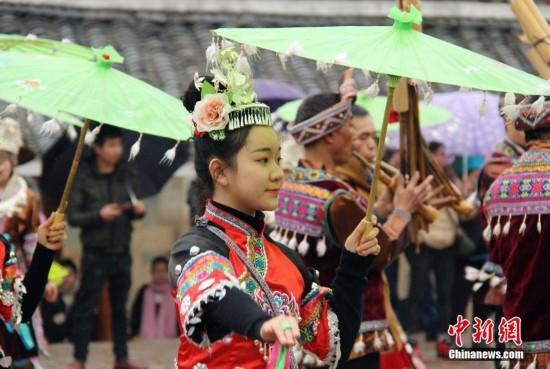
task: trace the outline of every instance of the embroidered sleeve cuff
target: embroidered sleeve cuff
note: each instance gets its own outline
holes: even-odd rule
[[[336,367],[340,357],[340,337],[338,325],[338,319],[336,315],[329,306],[328,298],[332,293],[330,289],[321,287],[314,283],[310,292],[303,300],[300,311],[301,320],[299,324],[301,337],[300,340],[306,353],[321,361],[326,365],[330,367]]]
[[[184,333],[191,342],[200,347],[204,347],[211,344],[206,329],[206,325],[202,319],[205,305],[211,302],[223,299],[227,290],[234,287],[239,289],[239,284],[232,266],[228,259],[216,253],[210,251],[199,255],[189,260],[183,268],[177,282],[177,292],[176,299],[179,309],[180,319]]]

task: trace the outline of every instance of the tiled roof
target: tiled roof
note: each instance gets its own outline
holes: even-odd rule
[[[93,10],[79,10],[64,8],[32,7],[5,4],[0,6],[0,33],[35,34],[42,37],[57,39],[68,38],[80,44],[98,47],[111,43],[125,58],[123,70],[156,86],[177,97],[189,82],[196,71],[204,71],[205,65],[204,51],[211,41],[209,30],[221,27],[274,27],[330,25],[388,25],[390,20],[383,18],[331,18],[285,17],[279,16],[261,17],[250,15],[241,16],[218,14],[182,14]],[[457,19],[427,19],[423,20],[424,32],[530,72],[534,71],[525,55],[526,47],[519,42],[517,37],[521,32],[517,21]],[[275,54],[264,51],[259,62],[254,63],[255,76],[283,80],[296,85],[307,93],[334,90],[342,68],[333,68],[326,74],[315,71],[315,63],[296,57],[289,62],[285,72]],[[450,86],[436,86],[435,90],[452,91],[458,88]],[[366,85],[364,77],[357,72],[358,81],[361,87]]]

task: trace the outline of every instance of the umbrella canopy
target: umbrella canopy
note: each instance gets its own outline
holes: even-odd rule
[[[111,45],[100,49],[93,49],[96,61],[91,62],[74,58],[63,58],[37,54],[6,52],[0,52],[0,98],[28,109],[55,116],[55,112],[74,114],[85,118],[71,168],[57,212],[56,222],[61,221],[83,149],[85,134],[92,120],[139,132],[139,139],[132,147],[130,156],[135,157],[139,152],[143,133],[179,140],[175,146],[166,152],[161,162],[172,163],[175,158],[179,141],[192,138],[194,129],[190,121],[190,115],[177,99],[147,84],[113,68],[113,64],[122,63],[123,59]]]
[[[182,106],[179,100],[148,84],[119,71],[112,67],[112,63],[120,63],[124,60],[111,46],[100,50],[94,49],[98,62],[92,62],[76,59],[62,58],[36,54],[0,53],[0,99],[15,103],[25,108],[53,116],[59,112],[68,113],[142,133],[180,140],[187,140],[193,137],[193,127],[189,119],[190,115]]]
[[[438,141],[444,143],[448,154],[453,155],[487,155],[491,154],[496,144],[501,143],[506,134],[503,119],[499,113],[499,96],[495,94],[476,92],[465,93],[461,92],[454,92],[450,93],[436,93],[430,105],[446,108],[452,113],[455,119],[448,123],[432,127],[422,127],[422,132],[427,141]],[[487,107],[487,113],[484,117],[479,115],[479,101],[484,100]],[[399,147],[399,135],[391,134],[390,146]],[[426,105],[421,103],[420,107]]]
[[[386,102],[386,98],[381,96],[371,99],[367,98],[363,92],[360,92],[357,97],[356,104],[366,109],[373,118],[376,130],[379,131],[381,129]],[[453,117],[452,113],[448,110],[439,106],[422,104],[420,107],[420,111],[421,125],[426,126],[431,126],[449,122]],[[302,102],[302,100],[295,100],[284,105],[279,108],[276,113],[282,119],[288,122],[293,121]],[[388,127],[388,131],[398,131],[400,126],[395,124]]]
[[[25,36],[9,34],[0,34],[0,51],[12,51],[26,53],[33,53],[42,54],[87,60],[95,60],[95,55],[92,49],[90,48],[74,44],[69,40],[58,41],[36,37],[35,35],[31,35]]]
[[[258,100],[263,103],[264,103],[270,107],[272,112],[278,109],[279,107],[287,102],[306,97],[305,93],[296,87],[286,82],[272,79],[266,79],[258,78],[254,80],[254,90],[257,94]]]
[[[389,15],[394,21],[394,26],[311,27],[289,28],[255,28],[221,29],[215,30],[214,34],[243,44],[266,49],[276,52],[284,58],[295,55],[314,60],[330,65],[335,64],[371,71],[376,73],[492,91],[513,92],[525,95],[533,95],[548,94],[550,85],[547,81],[484,56],[412,29],[412,24],[420,24],[422,20],[421,12],[411,6],[411,13],[401,12],[397,7],[392,8]]]

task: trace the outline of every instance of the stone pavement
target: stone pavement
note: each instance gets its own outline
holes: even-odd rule
[[[136,340],[129,343],[130,356],[133,360],[143,365],[147,365],[149,369],[172,369],[175,355],[178,347],[178,340],[172,340],[138,341]],[[464,369],[468,368],[483,369],[494,369],[493,362],[454,362],[437,359],[435,352],[435,343],[430,342],[421,344],[423,356],[429,369]],[[111,369],[113,366],[113,357],[110,342],[93,342],[90,347],[89,361],[86,366],[87,369]],[[49,350],[51,355],[51,359],[41,359],[41,363],[45,369],[64,369],[71,361],[72,347],[68,344],[56,344],[50,346]]]

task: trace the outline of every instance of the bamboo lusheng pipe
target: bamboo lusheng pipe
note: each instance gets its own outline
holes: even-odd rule
[[[437,218],[439,214],[438,210],[431,206],[426,204],[421,204],[417,211],[420,216],[429,223],[433,223]],[[382,171],[379,171],[379,177],[380,181],[389,189],[394,192],[396,185],[396,181],[391,177]],[[395,174],[400,173],[397,169],[388,164],[384,162],[381,162],[381,166]],[[374,166],[361,158],[359,158],[364,164],[372,170],[375,170]],[[385,168],[393,168],[390,170]]]
[[[91,121],[89,119],[85,119],[84,124],[80,132],[80,134],[77,149],[74,156],[70,172],[68,176],[62,197],[57,210],[55,214],[55,223],[61,223],[64,219],[64,213],[68,203],[68,199],[76,174],[80,161],[83,149],[85,142],[85,137],[88,130],[90,126]]]
[[[451,207],[460,214],[466,216],[470,216],[475,210],[475,208],[462,198],[461,194],[456,191],[455,187],[452,186],[436,164],[433,161],[431,154],[428,149],[424,144],[424,150],[423,150],[428,166],[428,170],[434,177],[434,182],[438,185],[443,185],[445,189],[442,194],[442,196],[446,194],[455,197],[456,201],[450,204]]]
[[[376,196],[376,192],[374,189],[378,188],[379,173],[380,173],[382,157],[383,157],[388,124],[391,107],[392,107],[394,91],[401,77],[391,75],[387,75],[387,79],[388,93],[381,132],[380,133],[380,140],[378,145],[373,176],[373,180],[371,186],[371,190],[369,196],[366,219],[367,225],[365,232],[366,235],[373,227],[372,218]]]
[[[550,62],[550,43],[548,39],[550,36],[550,30],[546,21],[540,19],[541,17],[535,4],[528,4],[530,1],[518,1],[510,0],[511,8],[517,17],[524,32],[524,35],[520,37],[520,40],[525,43],[532,45],[537,49],[546,63]]]

